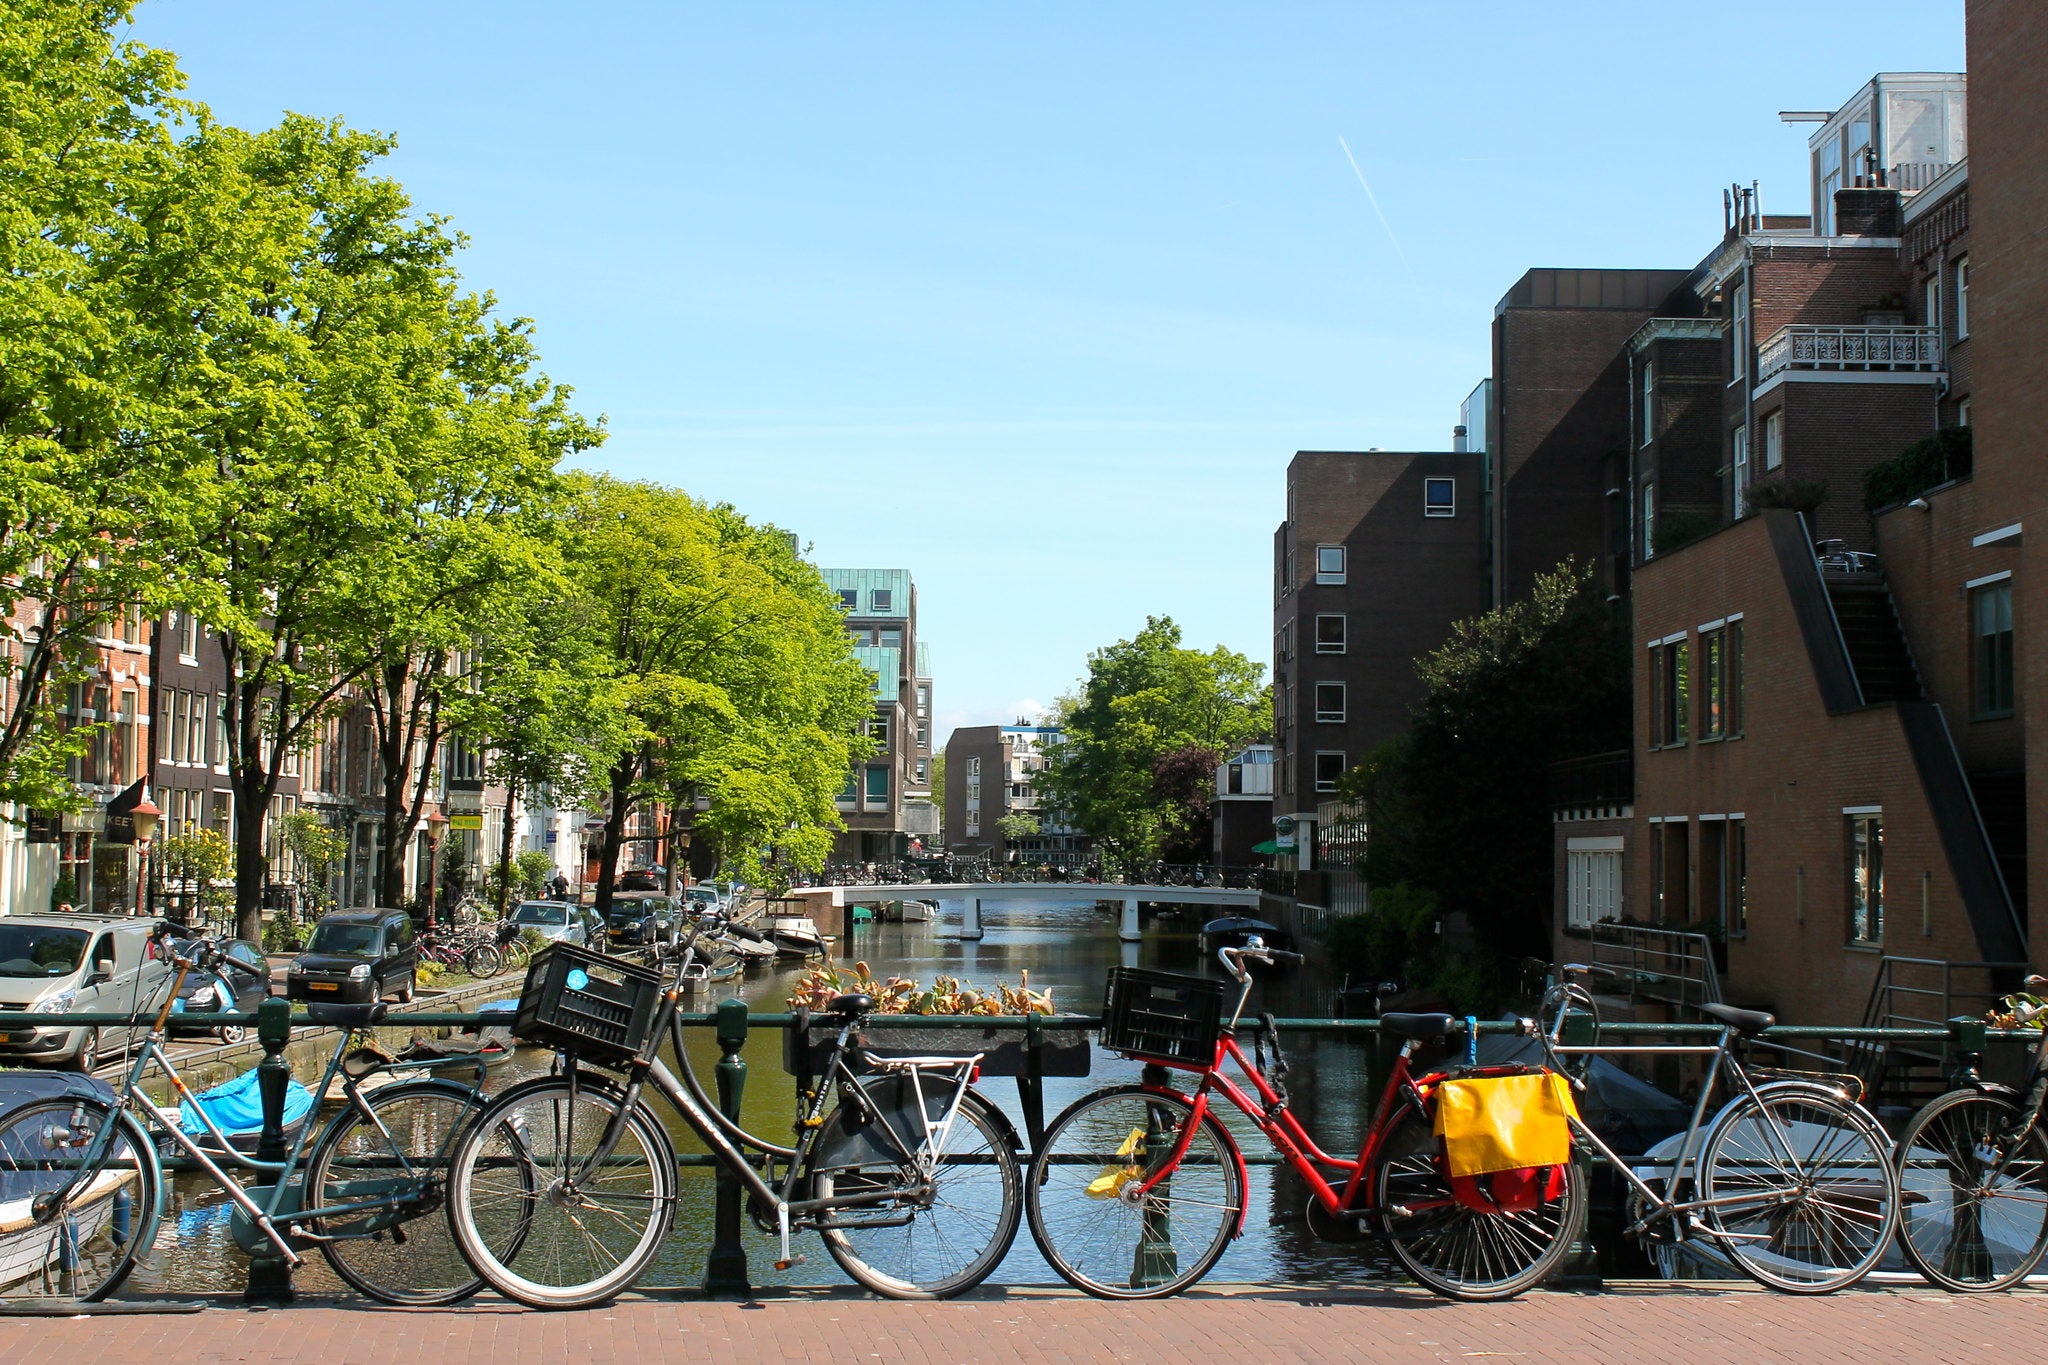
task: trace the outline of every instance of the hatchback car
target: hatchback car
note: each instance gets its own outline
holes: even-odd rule
[[[287,996],[293,1000],[369,1003],[395,993],[400,1001],[411,1001],[416,990],[418,957],[411,916],[402,910],[362,909],[335,912],[320,918],[305,951],[294,960],[287,975]]]
[[[133,1014],[158,1001],[172,968],[151,937],[160,922],[137,917],[78,913],[0,917],[0,1061],[66,1065],[90,1072],[106,1051],[120,1051],[143,1035],[144,1029],[121,1026],[6,1028],[6,1012]]]
[[[663,895],[646,894],[614,896],[607,923],[610,942],[617,945],[643,945],[653,943],[677,923],[678,913],[675,900]]]
[[[530,900],[519,903],[509,920],[521,930],[530,930],[551,942],[565,942],[602,951],[606,950],[605,924],[591,907],[554,900]]]

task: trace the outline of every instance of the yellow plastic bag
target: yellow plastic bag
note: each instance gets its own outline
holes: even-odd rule
[[[1435,1134],[1443,1139],[1450,1173],[1454,1177],[1561,1164],[1570,1161],[1570,1135],[1567,1120],[1579,1116],[1566,1077],[1552,1072],[1443,1081],[1436,1092]]]
[[[1145,1129],[1134,1129],[1113,1155],[1125,1159],[1126,1164],[1119,1166],[1109,1166],[1084,1189],[1088,1198],[1107,1199],[1117,1197],[1124,1185],[1140,1177],[1141,1173],[1135,1159],[1145,1139]]]

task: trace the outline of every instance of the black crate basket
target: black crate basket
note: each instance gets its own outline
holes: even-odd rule
[[[660,1041],[656,1029],[665,981],[658,971],[568,943],[558,943],[533,961],[521,993],[514,1026],[515,1036],[531,1044],[562,1050],[599,1065],[620,1067],[652,1054]]]
[[[1214,1061],[1216,1044],[1221,1031],[1224,1000],[1229,984],[1200,977],[1118,966],[1109,972],[1100,1037],[1102,1047],[1144,1059],[1206,1066]]]

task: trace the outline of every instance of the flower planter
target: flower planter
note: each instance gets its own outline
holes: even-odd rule
[[[1008,1017],[985,1028],[940,1028],[875,1024],[860,1036],[867,1051],[882,1057],[971,1055],[980,1052],[983,1076],[1025,1076],[1029,1052],[1023,1019]],[[1085,1077],[1091,1070],[1091,1046],[1088,1030],[1047,1022],[1040,1030],[1040,1075]],[[802,1032],[794,1022],[784,1031],[784,1066],[792,1075],[815,1076],[824,1070],[837,1030],[836,1026],[812,1023]]]

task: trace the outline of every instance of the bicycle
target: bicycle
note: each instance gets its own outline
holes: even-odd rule
[[[1048,1262],[1068,1283],[1100,1298],[1133,1299],[1171,1296],[1206,1276],[1244,1226],[1248,1166],[1234,1138],[1212,1110],[1218,1096],[1248,1117],[1309,1187],[1308,1226],[1326,1241],[1359,1241],[1374,1227],[1416,1281],[1442,1296],[1470,1300],[1505,1300],[1543,1281],[1562,1263],[1584,1220],[1586,1197],[1579,1171],[1564,1165],[1555,1187],[1528,1208],[1484,1211],[1461,1200],[1443,1159],[1433,1120],[1438,1087],[1453,1078],[1531,1074],[1535,1067],[1470,1067],[1417,1072],[1410,1061],[1419,1046],[1470,1028],[1448,1014],[1386,1014],[1379,1027],[1403,1040],[1357,1158],[1340,1158],[1320,1149],[1288,1105],[1283,1083],[1286,1065],[1270,1015],[1262,1023],[1276,1055],[1271,1071],[1246,1055],[1236,1036],[1252,982],[1246,963],[1300,962],[1300,955],[1267,947],[1255,937],[1241,947],[1221,947],[1217,956],[1238,985],[1235,1009],[1222,1021],[1223,982],[1120,968],[1111,973],[1102,1045],[1149,1063],[1143,1082],[1096,1091],[1055,1118],[1026,1176],[1026,1202],[1033,1236]],[[1169,1087],[1167,1070],[1185,1071],[1199,1078],[1191,1093]],[[1226,1062],[1251,1083],[1249,1093],[1224,1071]]]
[[[657,944],[658,968],[642,967],[560,942],[535,960],[521,995],[519,1033],[562,1054],[557,1074],[516,1085],[495,1098],[451,1152],[449,1207],[456,1243],[483,1279],[509,1298],[539,1308],[587,1307],[607,1302],[633,1284],[654,1260],[673,1227],[679,1195],[674,1147],[648,1096],[662,1098],[742,1189],[756,1224],[780,1239],[779,1269],[797,1264],[789,1242],[793,1230],[817,1230],[835,1262],[858,1283],[889,1298],[945,1298],[972,1288],[994,1270],[1016,1236],[1021,1202],[1016,1134],[998,1109],[970,1087],[980,1056],[881,1058],[867,1053],[857,1034],[876,1004],[867,994],[840,995],[829,1006],[834,1031],[818,1081],[800,1091],[794,1146],[779,1145],[747,1131],[709,1100],[690,1066],[678,1010],[689,977],[702,971],[697,942],[724,930],[724,915],[702,916],[686,940]],[[674,1072],[657,1055],[664,1042],[674,1050]]]
[[[1625,1235],[1668,1246],[1698,1245],[1718,1249],[1722,1258],[1765,1286],[1792,1293],[1825,1294],[1854,1285],[1880,1263],[1900,1220],[1901,1195],[1889,1139],[1877,1121],[1859,1102],[1861,1085],[1854,1077],[1745,1067],[1734,1054],[1736,1042],[1752,1040],[1776,1023],[1771,1014],[1712,1003],[1700,1007],[1720,1028],[1713,1045],[1603,1045],[1598,1042],[1598,1006],[1591,990],[1572,979],[1621,974],[1598,964],[1564,964],[1560,982],[1546,993],[1537,1034],[1549,1066],[1583,1090],[1587,1081],[1559,1058],[1611,1055],[1692,1056],[1710,1058],[1683,1137],[1661,1176],[1648,1180],[1580,1120],[1570,1121],[1575,1141],[1613,1166],[1630,1188]],[[1594,1043],[1582,1047],[1561,1042],[1567,1016],[1574,1012],[1591,1015]],[[1725,1073],[1730,1096],[1700,1138],[1708,1102]]]
[[[417,950],[421,961],[437,963],[452,969],[459,969],[474,978],[483,979],[495,976],[505,968],[503,954],[488,932],[481,938],[474,929],[440,929],[424,931],[417,940]]]
[[[453,1136],[482,1105],[483,1060],[392,1058],[358,1041],[385,1016],[385,1004],[310,1004],[309,1018],[342,1030],[317,1095],[341,1079],[346,1103],[307,1146],[315,1125],[303,1124],[281,1162],[241,1153],[202,1106],[194,1106],[206,1133],[198,1138],[183,1131],[178,1109],[159,1106],[140,1087],[153,1062],[179,1094],[190,1095],[164,1045],[171,1004],[189,970],[219,970],[212,944],[192,956],[173,955],[174,972],[145,1042],[111,1101],[86,1088],[32,1104],[0,1121],[0,1183],[16,1216],[0,1218],[0,1288],[13,1295],[97,1302],[116,1292],[153,1241],[164,1210],[159,1143],[190,1158],[233,1203],[232,1228],[238,1243],[253,1254],[275,1254],[295,1269],[314,1245],[341,1279],[367,1296],[400,1305],[445,1305],[470,1296],[482,1283],[456,1250],[442,1213],[442,1166]],[[408,1070],[420,1071],[474,1064],[476,1086],[427,1075],[364,1090],[369,1077]],[[274,1176],[271,1184],[247,1190],[223,1170],[223,1164]]]
[[[1901,1252],[1925,1278],[1952,1292],[1983,1292],[2006,1289],[2032,1273],[2048,1249],[2048,1134],[2042,1127],[2044,1101],[2048,1101],[2048,1031],[2034,1050],[2025,1093],[1992,1081],[1972,1080],[1922,1106],[1900,1133],[1895,1160],[1905,1200],[1899,1237]],[[2021,1027],[2041,1021],[2048,1007],[2015,1003],[2016,1023]],[[2022,989],[2033,994],[2048,989],[2048,978],[2028,976]]]

